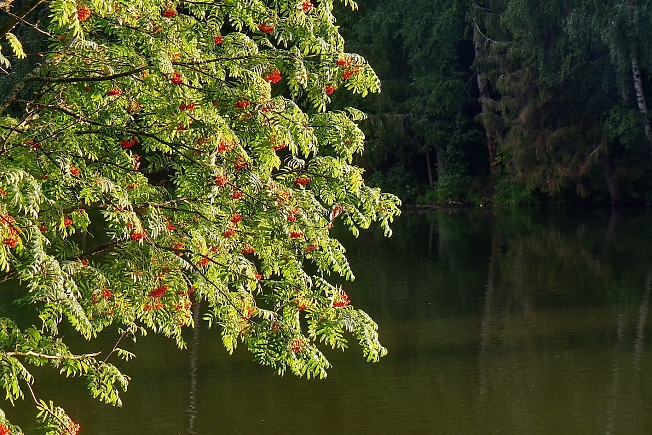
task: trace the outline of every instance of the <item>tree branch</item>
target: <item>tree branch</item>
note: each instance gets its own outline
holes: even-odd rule
[[[31,0],[20,9],[14,14],[12,14],[5,24],[0,28],[0,39],[4,38],[6,34],[10,32],[18,23],[34,9],[45,0]]]
[[[6,352],[5,355],[12,357],[35,357],[47,359],[52,360],[79,360],[87,358],[95,357],[101,354],[101,352],[96,352],[91,354],[73,355],[66,356],[62,355],[52,355],[44,354],[32,351],[22,352],[14,351],[16,352]]]
[[[37,81],[41,82],[58,83],[92,82],[113,80],[119,78],[132,75],[140,72],[149,68],[150,67],[146,66],[123,72],[111,75],[91,77],[78,77],[60,78],[38,77],[32,77],[25,79],[26,82]]]

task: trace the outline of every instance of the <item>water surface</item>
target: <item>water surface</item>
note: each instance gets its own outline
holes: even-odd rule
[[[648,313],[652,280],[652,214],[638,211],[613,214],[609,211],[492,212],[483,211],[405,215],[396,224],[394,237],[385,240],[378,232],[364,232],[358,239],[344,238],[357,280],[345,286],[355,306],[369,312],[380,326],[380,337],[390,353],[377,364],[366,363],[355,345],[345,352],[326,352],[334,366],[326,380],[309,380],[276,376],[267,368],[258,366],[243,349],[230,356],[224,350],[217,330],[207,330],[204,325],[186,335],[188,349],[180,351],[168,339],[151,335],[124,346],[138,354],[136,360],[120,366],[133,378],[128,392],[123,395],[124,408],[115,408],[90,400],[80,380],[66,380],[39,369],[35,390],[43,399],[56,399],[82,427],[82,434],[114,435],[137,434],[437,434],[652,434],[652,331]],[[27,428],[32,406],[27,402],[12,408],[6,403],[0,405],[13,420]],[[0,292],[0,316],[12,309],[8,302],[12,289]],[[106,333],[100,340],[110,350],[116,337]]]

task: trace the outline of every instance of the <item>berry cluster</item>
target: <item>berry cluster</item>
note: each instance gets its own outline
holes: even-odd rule
[[[126,149],[130,148],[135,145],[135,144],[138,140],[138,138],[134,136],[132,139],[125,139],[120,142],[121,147],[124,149]]]
[[[162,15],[167,18],[171,18],[177,15],[177,11],[175,6],[171,3],[169,4],[168,4]]]
[[[226,185],[228,182],[228,178],[225,176],[221,175],[217,175],[214,177],[218,186],[221,186],[219,187]]]
[[[272,83],[277,83],[282,80],[282,77],[279,70],[275,70],[271,72],[265,77],[265,81]]]
[[[107,95],[110,96],[118,96],[122,94],[123,92],[121,88],[117,86],[114,86],[113,88],[108,91],[107,90]]]
[[[349,299],[347,294],[343,291],[341,291],[339,295],[339,298],[333,301],[333,307],[340,308],[348,306],[350,303],[350,299]]]
[[[311,181],[309,177],[305,175],[302,175],[295,180],[295,184],[300,185],[305,187]]]
[[[168,289],[167,285],[164,284],[150,291],[148,294],[151,297],[158,299],[162,297]]]
[[[218,145],[217,151],[220,152],[225,152],[229,151],[234,148],[232,147],[235,145],[231,142],[224,139],[223,138]]]
[[[131,239],[135,241],[139,241],[144,239],[147,237],[147,233],[144,231],[139,231],[137,232],[133,232],[130,237],[131,237]]]
[[[83,22],[89,19],[92,13],[91,9],[90,9],[86,6],[81,6],[77,11],[77,17],[80,22]]]
[[[303,347],[304,343],[305,343],[304,340],[300,339],[296,338],[298,339],[293,339],[290,345],[291,348],[293,353],[297,353],[300,352]]]
[[[275,26],[272,24],[270,24],[262,23],[258,25],[259,30],[260,30],[264,33],[268,34],[274,31],[275,30]]]
[[[310,0],[306,0],[302,3],[301,7],[304,13],[308,13],[314,6],[312,2]]]
[[[12,249],[19,245],[19,241],[18,237],[9,237],[11,238],[7,238],[4,242],[5,245]]]
[[[248,107],[251,104],[250,101],[246,100],[242,100],[237,102],[236,101],[235,108],[241,109],[244,109]]]
[[[176,71],[172,74],[171,81],[172,83],[176,85],[182,84],[183,83],[183,79],[182,74]]]
[[[240,170],[246,167],[247,166],[247,162],[245,158],[243,156],[239,155],[238,155],[234,163],[234,167],[236,170]]]

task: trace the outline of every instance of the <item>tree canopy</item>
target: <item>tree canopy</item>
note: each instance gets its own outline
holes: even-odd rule
[[[383,81],[383,94],[364,103],[370,118],[362,125],[370,140],[363,163],[381,175],[368,180],[401,193],[403,199],[411,202],[520,204],[544,201],[603,204],[650,204],[652,126],[647,103],[650,96],[650,24],[652,20],[650,1],[581,0],[540,2],[527,0],[407,0],[402,2],[359,0],[360,14],[351,14],[345,30],[354,36],[360,52],[370,60]]]
[[[349,91],[363,95],[379,91],[379,80],[363,57],[346,51],[334,19],[332,0],[225,0],[221,1],[105,0],[15,0],[0,11],[1,65],[6,75],[0,89],[0,279],[21,288],[19,302],[36,311],[42,324],[24,327],[11,317],[0,317],[0,382],[9,403],[27,396],[35,400],[43,433],[76,434],[80,429],[59,406],[35,394],[30,366],[50,365],[65,375],[84,377],[93,397],[118,405],[129,378],[110,363],[117,357],[128,359],[134,356],[118,346],[86,354],[72,353],[58,329],[64,321],[89,340],[106,328],[117,328],[123,338],[155,331],[174,338],[183,348],[182,328],[194,326],[190,307],[201,302],[205,320],[219,328],[227,351],[244,344],[258,362],[282,373],[324,378],[329,365],[317,344],[346,348],[348,332],[359,342],[366,358],[374,362],[386,352],[378,340],[376,323],[363,311],[355,308],[337,276],[353,279],[342,245],[329,232],[340,221],[354,233],[378,221],[390,235],[389,223],[398,212],[398,198],[366,186],[353,158],[362,151],[364,136],[356,124],[364,115],[355,109],[328,110],[331,94]],[[6,413],[0,411],[0,434],[22,433]]]

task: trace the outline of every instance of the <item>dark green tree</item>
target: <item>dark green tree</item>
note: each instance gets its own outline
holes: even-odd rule
[[[364,159],[373,169],[381,172],[385,180],[394,177],[395,184],[426,185],[440,194],[440,199],[456,199],[465,194],[470,173],[483,174],[484,164],[475,162],[484,158],[477,156],[480,131],[474,121],[477,105],[469,90],[468,82],[472,74],[468,68],[472,58],[472,45],[465,33],[467,2],[455,0],[426,1],[412,0],[405,2],[360,2],[360,13],[350,17],[356,24],[346,26],[349,30],[349,39],[357,43],[352,49],[363,53],[374,66],[382,82],[383,94],[368,100],[365,110],[371,115],[363,125],[370,141]],[[414,198],[417,188],[408,193]]]

